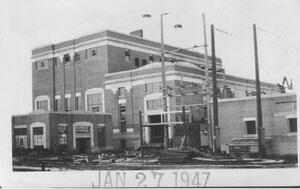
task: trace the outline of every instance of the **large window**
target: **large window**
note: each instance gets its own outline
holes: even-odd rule
[[[15,128],[14,130],[15,142],[15,146],[18,147],[27,148],[27,128]]]
[[[40,101],[36,101],[37,110],[43,110],[47,111],[48,109],[48,100],[42,100]]]
[[[125,61],[128,62],[130,61],[130,52],[127,48],[125,51]]]
[[[119,105],[120,119],[120,128],[121,132],[126,132],[126,104],[121,104]]]
[[[158,92],[161,91],[162,85],[162,83],[160,82],[152,82],[154,83],[149,83],[145,84],[145,92],[148,93]]]
[[[150,110],[162,109],[162,99],[156,99],[154,100],[148,100],[147,103],[147,109]]]
[[[67,127],[65,126],[58,126],[58,141],[59,145],[66,145],[67,143]]]
[[[288,119],[289,127],[289,132],[292,133],[297,133],[297,118],[290,118]]]
[[[81,96],[76,96],[75,99],[75,110],[80,110],[81,108]]]
[[[125,87],[122,87],[118,88],[118,96],[121,97],[125,97]]]
[[[139,58],[135,58],[134,61],[135,67],[140,67],[140,62]]]
[[[66,99],[65,97],[65,111],[69,112],[70,110],[71,112],[71,98],[67,97]]]
[[[97,94],[93,94],[87,95],[87,107],[88,111],[97,112],[102,112],[102,94],[100,93],[95,93]]]
[[[60,99],[55,99],[55,102],[54,111],[60,111]]]
[[[33,130],[33,144],[34,148],[43,148],[44,146],[44,134],[43,127],[34,127]]]
[[[246,126],[246,130],[247,134],[256,134],[256,121],[255,120],[251,120],[249,121],[245,121]]]

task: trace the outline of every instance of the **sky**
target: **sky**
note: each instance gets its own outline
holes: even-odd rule
[[[11,115],[29,113],[32,109],[32,99],[31,50],[36,47],[59,42],[108,29],[126,33],[139,29],[144,29],[145,38],[160,41],[159,14],[165,12],[169,13],[164,20],[165,43],[184,48],[190,47],[196,44],[203,44],[203,32],[202,13],[205,13],[207,27],[208,51],[211,55],[210,24],[230,34],[215,31],[216,55],[221,58],[227,74],[253,79],[255,78],[253,36],[252,24],[256,24],[260,28],[257,32],[258,40],[258,47],[261,81],[276,83],[281,83],[284,75],[293,80],[297,89],[300,58],[300,0],[253,0],[249,1],[243,0],[0,0],[0,19],[1,23],[0,36],[1,61],[0,66],[0,83],[2,87],[0,109],[1,121],[4,127],[11,124]],[[10,145],[1,145],[0,150],[10,152],[6,155],[11,157]],[[10,138],[10,127],[1,132]],[[183,24],[183,29],[174,29],[174,24]],[[142,14],[152,14],[151,19],[142,18]],[[0,137],[1,144],[7,142],[6,138]],[[5,162],[0,161],[0,167],[8,166]],[[203,53],[204,49],[194,49]]]

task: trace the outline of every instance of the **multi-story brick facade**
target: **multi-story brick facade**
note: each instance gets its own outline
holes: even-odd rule
[[[112,140],[108,140],[105,146],[110,147],[135,147],[138,142],[138,133],[139,129],[138,110],[143,111],[144,121],[161,123],[161,110],[156,108],[162,104],[159,99],[161,95],[160,90],[161,73],[160,62],[160,43],[133,36],[107,30],[102,32],[96,33],[60,43],[37,48],[32,50],[32,105],[34,111],[43,111],[48,112],[50,138],[51,138],[52,127],[58,127],[57,123],[50,120],[55,119],[51,113],[65,116],[66,121],[73,116],[77,119],[78,113],[85,112],[92,113],[102,119],[102,113],[111,114],[111,125],[107,123],[105,134],[107,138],[113,136]],[[204,55],[186,50],[180,50],[175,47],[166,45],[167,77],[167,83],[169,88],[187,87],[194,87],[201,89],[205,74],[205,68]],[[218,97],[223,98],[243,97],[255,90],[255,81],[224,74],[221,59],[217,58],[217,69],[220,93]],[[196,105],[203,108],[204,96],[196,94],[185,97],[175,97],[177,94],[169,90],[172,94],[168,101],[169,106],[176,109],[171,111],[179,111],[177,106],[188,105]],[[157,136],[151,136],[149,128],[145,130],[145,142],[161,142],[161,132],[159,128],[153,129],[152,134],[157,132]],[[263,94],[278,93],[277,85],[261,83]],[[32,124],[26,116],[15,116],[12,120],[19,120],[19,124],[13,121],[13,126],[17,124],[25,125],[28,127]],[[171,114],[168,119],[175,123],[178,116]],[[55,137],[48,140],[54,145],[52,149],[57,149],[55,145]],[[74,150],[74,142],[69,144],[68,151]],[[89,117],[81,116],[82,122],[87,122]],[[170,139],[175,140],[174,135],[170,134]],[[176,132],[169,127],[170,133]],[[208,57],[209,63],[212,58]],[[41,115],[41,122],[44,122]],[[31,113],[28,117],[32,117]]]

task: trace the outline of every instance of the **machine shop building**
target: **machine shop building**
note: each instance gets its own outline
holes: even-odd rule
[[[150,125],[144,129],[144,137],[145,143],[161,143],[161,137],[163,133],[159,125],[163,122],[161,118],[162,110],[160,47],[160,43],[144,39],[140,36],[134,36],[107,30],[75,39],[32,49],[32,103],[33,111],[25,115],[16,115],[12,117],[13,143],[13,148],[46,148],[54,151],[81,152],[97,151],[109,148],[136,148],[139,144],[139,133],[140,129],[138,115],[139,110],[143,112],[143,123]],[[185,50],[180,50],[176,47],[165,45],[167,52],[166,57],[166,76],[168,88],[168,106],[169,138],[175,146],[180,142],[182,134],[180,127],[182,120],[180,113],[182,106],[186,106],[190,124],[206,136],[205,115],[206,98],[201,92],[205,78],[205,66],[204,55],[193,51]],[[225,74],[221,59],[217,57],[217,73],[219,92],[219,98],[228,98],[232,99],[251,96],[255,90],[255,81]],[[277,85],[261,82],[261,88],[263,95],[278,94],[279,90]],[[189,141],[196,145],[199,138],[201,144],[206,144],[205,136]]]

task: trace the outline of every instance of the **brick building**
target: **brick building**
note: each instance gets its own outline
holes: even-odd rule
[[[263,122],[262,124],[265,129],[265,136],[268,141],[266,152],[267,154],[278,155],[297,155],[297,124],[296,95],[292,93],[290,94],[275,94],[266,96],[262,96],[262,110]],[[218,104],[219,106],[219,121],[221,140],[221,147],[222,151],[227,151],[228,145],[232,144],[232,139],[241,138],[239,139],[245,138],[248,140],[257,139],[256,112],[256,101],[255,97],[244,97],[246,98],[224,99],[220,99]]]
[[[58,138],[60,126],[67,126],[67,151],[77,150],[82,151],[75,146],[89,146],[89,150],[104,148],[100,140],[105,141],[104,147],[135,147],[138,142],[138,133],[139,129],[137,116],[138,110],[143,110],[144,122],[154,122],[159,123],[159,107],[161,103],[159,99],[161,97],[160,88],[160,43],[138,37],[107,30],[101,32],[85,36],[72,40],[32,49],[32,101],[33,113],[20,116],[13,116],[12,126],[14,130],[24,128],[16,133],[23,133],[27,129],[27,137],[31,139],[35,133],[45,133],[45,130],[30,128],[37,123],[43,123],[38,127],[47,128],[43,145],[38,145],[51,149],[58,150]],[[186,50],[178,50],[178,48],[166,45],[167,75],[167,83],[169,87],[187,86],[201,88],[204,77],[205,64],[204,55]],[[224,74],[221,59],[217,58],[217,69],[219,84],[219,98],[245,97],[252,94],[255,89],[255,81]],[[199,108],[203,106],[205,99],[194,90],[194,95],[189,95],[180,99],[178,97],[168,98],[170,109],[179,105],[194,105]],[[278,93],[277,86],[269,83],[261,83],[263,94]],[[146,142],[161,142],[161,129],[157,127],[151,133],[157,132],[156,141],[150,137],[150,130],[145,136]],[[79,137],[74,140],[74,131],[77,127],[90,132],[90,137]],[[179,119],[174,112],[169,118],[173,122]],[[18,138],[14,131],[13,143],[16,148]],[[34,147],[29,139],[25,142],[27,148]],[[99,132],[104,123],[105,131]],[[105,139],[99,139],[104,136],[98,132],[105,134]],[[81,127],[75,123],[82,123]],[[92,138],[86,140],[78,138]],[[54,121],[59,118],[61,122]],[[176,109],[171,111],[180,111]],[[174,132],[170,129],[170,133]],[[102,121],[112,119],[109,121]]]

